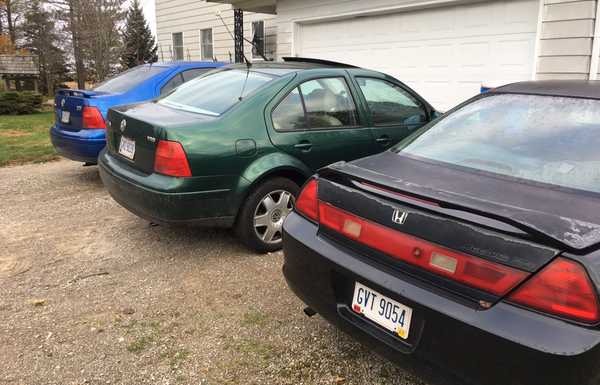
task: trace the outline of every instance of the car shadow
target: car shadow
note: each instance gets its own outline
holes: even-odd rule
[[[74,174],[75,183],[79,183],[97,187],[104,187],[102,181],[100,177],[98,166],[78,166],[81,168],[76,168]]]

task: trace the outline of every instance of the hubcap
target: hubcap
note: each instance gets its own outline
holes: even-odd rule
[[[282,238],[282,229],[283,223],[288,214],[292,211],[294,204],[294,198],[291,193],[283,190],[278,190],[269,193],[264,197],[257,206],[254,216],[254,228],[257,235],[262,241],[269,244],[273,244],[281,242]]]

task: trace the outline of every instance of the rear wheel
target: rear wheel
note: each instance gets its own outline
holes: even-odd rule
[[[249,247],[261,253],[276,251],[282,247],[282,229],[283,223],[288,214],[293,210],[295,199],[299,192],[299,186],[291,180],[284,178],[272,178],[261,184],[249,195],[240,212],[236,226],[236,231],[243,242]]]

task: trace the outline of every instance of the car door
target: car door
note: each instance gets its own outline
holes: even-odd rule
[[[412,91],[403,85],[388,79],[365,75],[353,77],[368,111],[368,117],[375,143],[379,150],[384,150],[399,142],[415,130],[429,122],[431,108]]]
[[[271,106],[267,119],[270,137],[273,144],[281,150],[299,159],[314,170],[337,161],[344,160],[348,161],[369,155],[372,151],[372,136],[364,118],[364,114],[359,112],[347,73],[339,70],[329,70],[320,76],[304,78],[300,76]]]

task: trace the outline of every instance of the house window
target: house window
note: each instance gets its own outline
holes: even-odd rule
[[[213,60],[214,55],[213,54],[213,32],[211,28],[207,29],[203,29],[200,31],[201,43],[201,56],[202,60]]]
[[[182,32],[172,33],[173,50],[172,55],[172,59],[177,61],[180,60],[184,60],[184,49],[183,34]]]
[[[252,36],[253,36],[252,40],[253,44],[252,53],[253,58],[262,58],[265,53],[265,40],[264,21],[257,21],[252,23]]]

